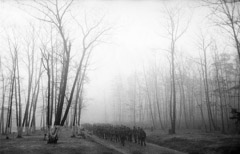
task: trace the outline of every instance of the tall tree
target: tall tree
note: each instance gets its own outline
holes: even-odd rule
[[[211,106],[209,90],[209,84],[208,67],[209,67],[208,65],[207,52],[212,42],[211,41],[207,41],[206,37],[201,33],[201,35],[199,37],[199,42],[198,46],[200,50],[202,53],[202,55],[200,59],[201,71],[203,78],[204,87],[206,103],[208,116],[208,120],[210,129],[211,132],[212,128],[215,130],[216,128],[216,126],[214,122],[213,117]]]
[[[35,29],[33,25],[31,25],[31,35],[30,39],[26,38],[25,37],[26,46],[27,62],[25,62],[27,66],[28,76],[28,82],[27,97],[25,110],[23,119],[22,123],[22,127],[25,127],[25,129],[27,133],[28,136],[29,134],[29,119],[30,115],[29,113],[31,105],[32,88],[34,76],[34,69],[35,57],[36,41]]]
[[[170,62],[171,60],[171,74],[172,80],[171,78],[172,84],[171,83],[172,89],[172,108],[171,106],[172,113],[171,118],[172,116],[171,125],[171,129],[170,133],[173,134],[175,134],[176,122],[176,101],[177,103],[176,96],[176,84],[175,73],[176,75],[175,66],[176,47],[178,41],[183,35],[187,30],[189,22],[188,21],[187,25],[181,26],[180,19],[180,17],[181,9],[177,8],[167,8],[165,9],[167,18],[168,18],[166,28],[165,26],[167,33],[167,37],[170,41],[170,49],[169,51],[171,55]]]
[[[11,55],[12,69],[11,67],[10,74],[11,74],[10,77],[10,85],[9,92],[8,109],[7,115],[6,128],[6,139],[9,139],[9,136],[8,136],[10,132],[12,125],[12,117],[13,113],[12,112],[13,104],[14,90],[16,82],[16,69],[17,65],[16,67],[17,52],[18,48],[15,44],[11,42],[10,37],[8,40],[9,51]]]
[[[2,97],[2,101],[1,112],[1,126],[0,131],[1,129],[0,133],[3,134],[5,133],[4,128],[4,123],[5,119],[4,121],[5,117],[4,119],[5,112],[4,114],[5,108],[5,95],[6,91],[5,78],[3,73],[2,60],[0,56],[0,66],[1,74],[2,88],[2,95],[1,93]]]

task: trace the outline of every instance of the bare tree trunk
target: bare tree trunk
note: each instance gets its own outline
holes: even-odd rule
[[[187,120],[186,104],[185,91],[183,83],[183,78],[181,74],[181,84],[182,98],[183,104],[184,114],[185,124],[186,128],[189,128]]]
[[[34,46],[33,49],[29,49],[30,44],[28,44],[28,50],[31,50],[32,50],[32,52],[30,55],[29,51],[28,52],[27,54],[28,58],[28,82],[27,99],[26,106],[23,120],[22,125],[22,127],[26,127],[25,128],[27,135],[29,135],[29,122],[28,120],[30,115],[29,114],[30,100],[32,89],[33,74],[34,66]]]
[[[46,132],[47,130],[46,129],[46,125],[45,127],[46,121],[44,120],[48,119],[44,116],[46,115],[45,108],[45,104],[44,106],[45,102],[45,97],[43,89],[42,91],[42,101],[43,105],[42,110],[42,115],[43,119],[41,120],[43,120],[42,125],[43,123],[42,127],[44,132],[44,140],[46,140],[46,137],[48,132]],[[43,81],[42,83],[42,90],[43,88]]]
[[[207,106],[208,110],[208,114],[209,120],[210,129],[211,131],[211,127],[212,125],[215,131],[216,127],[215,124],[213,120],[211,106],[210,106],[209,91],[208,76],[207,61],[206,50],[204,50],[204,67],[205,83],[205,91]]]
[[[158,92],[159,93],[158,89],[157,85],[158,87],[157,76],[156,74],[155,77],[155,84],[154,82],[155,87],[155,91],[156,103],[158,112],[158,116],[161,128],[162,129],[164,129],[163,123],[162,122],[160,110],[161,110],[159,104],[160,100],[159,102]]]
[[[54,116],[56,119],[57,109],[57,100],[58,88],[57,84],[58,80],[58,74],[57,69],[58,71],[57,67],[58,68],[57,58],[56,57],[55,60],[55,83],[56,81],[55,86],[55,105]],[[58,50],[57,46],[56,45],[56,50]],[[57,57],[57,53],[54,55]],[[56,43],[57,45],[57,40]]]
[[[172,126],[171,131],[172,131],[171,133],[175,134],[175,129],[176,125],[175,127],[176,121],[176,94],[175,79],[175,59],[174,54],[175,46],[173,42],[172,43],[171,59],[172,71],[172,93],[173,99],[172,97],[173,101],[172,99],[173,104],[172,113],[173,111],[172,118]]]
[[[77,108],[79,100],[80,92],[81,86],[80,88],[81,84],[80,86],[80,81],[78,81],[78,84],[76,93],[75,102],[74,109],[73,118],[73,122],[72,127],[73,125],[72,132],[72,136],[70,137],[75,137],[76,135],[76,122],[77,112]],[[80,118],[79,116],[78,118]]]
[[[202,122],[205,128],[206,133],[207,131],[207,126],[204,118],[203,109],[203,101],[202,97],[203,99],[202,89],[202,85],[200,82],[200,103],[198,103],[197,97],[196,100],[200,109],[201,114]],[[200,73],[200,79],[202,82],[202,77]]]
[[[14,51],[12,51],[11,44],[10,45],[10,40],[8,40],[10,52],[11,54],[12,67],[10,81],[9,99],[8,111],[7,115],[6,130],[6,139],[9,139],[9,136],[8,136],[11,131],[12,123],[12,111],[14,92],[16,81],[16,72],[17,66],[16,62],[17,58],[17,45],[15,44],[13,44],[13,47]],[[16,106],[17,108],[17,104],[16,102]],[[14,99],[17,100],[17,98]]]
[[[5,106],[4,108],[5,100],[5,91],[6,93],[4,79],[3,77],[2,86],[3,84],[2,95],[2,100],[1,115],[1,130],[0,128],[1,131],[0,132],[1,134],[5,134],[4,127],[4,112]]]
[[[176,46],[177,42],[183,35],[187,30],[189,22],[188,24],[184,26],[182,30],[179,29],[180,24],[179,20],[180,16],[177,15],[181,12],[178,11],[181,9],[171,8],[172,9],[166,8],[165,10],[168,18],[167,23],[166,30],[168,34],[168,37],[170,41],[170,50],[168,50],[170,53],[170,59],[169,59],[171,67],[171,76],[172,98],[171,96],[172,102],[172,115],[170,114],[172,116],[171,119],[171,129],[170,133],[173,134],[175,134],[176,120],[176,90],[175,71],[175,58]]]
[[[153,115],[152,106],[151,99],[150,95],[149,88],[147,81],[145,70],[144,68],[144,75],[146,87],[147,96],[149,105],[150,112],[152,123],[152,127],[155,128],[155,124]]]
[[[52,125],[53,116],[53,112],[54,108],[53,109],[54,105],[54,99],[55,101],[54,96],[55,96],[54,93],[55,95],[54,90],[54,78],[55,80],[54,75],[54,59],[53,61],[54,57],[54,51],[53,46],[54,48],[53,44],[52,33],[52,28],[51,31],[51,57],[50,55],[51,59],[51,69],[49,65],[49,69],[51,70],[51,81],[52,79],[51,84],[51,96],[50,94],[51,98],[51,107],[49,108],[51,108],[50,112],[51,110],[50,115],[50,125]]]
[[[178,129],[182,128],[181,127],[182,115],[182,110],[183,106],[182,108],[183,101],[182,96],[183,98],[182,94],[182,90],[181,85],[179,82],[178,84],[180,91],[180,107],[179,112],[178,125]]]
[[[12,112],[12,106],[13,100],[14,90],[15,80],[15,76],[16,68],[14,63],[13,69],[10,85],[10,90],[9,94],[10,92],[9,99],[8,113],[7,116],[6,131],[6,139],[9,139],[9,136],[8,136],[10,132],[11,128],[12,124],[11,126]]]
[[[33,111],[32,118],[30,126],[31,126],[33,132],[35,132],[36,128],[36,116],[35,118],[37,104],[38,100],[39,91],[40,87],[39,83],[38,82],[38,86],[35,98],[34,102]]]
[[[19,121],[18,122],[17,132],[18,132],[17,138],[21,138],[22,136],[22,123],[21,125],[22,121],[22,111],[21,96],[21,91],[20,82],[19,67],[19,61],[18,54],[16,59],[17,71],[17,79],[16,84],[19,84],[17,85],[18,89],[18,100],[19,110],[18,115],[19,113],[18,118]]]
[[[51,100],[51,79],[49,61],[50,63],[50,57],[49,53],[46,53],[46,49],[42,49],[44,50],[41,49],[42,52],[42,56],[44,59],[46,63],[46,65],[43,61],[42,63],[44,67],[47,72],[47,86],[48,84],[47,89],[48,89],[47,92],[47,124],[48,130],[49,131],[50,131],[52,119],[50,118],[52,118],[51,113],[52,108],[51,108],[52,106],[50,100],[51,102],[50,98]],[[47,135],[51,135],[50,132],[47,133],[49,134]]]
[[[170,96],[169,101],[169,112],[170,124],[172,128],[173,122],[173,113],[172,108],[173,110],[172,105],[173,100],[172,102],[173,95],[172,92],[173,94],[172,90],[173,92],[172,88],[173,90],[172,86],[172,82],[169,84],[171,85],[170,88],[170,93],[169,98]],[[170,134],[172,134],[172,130],[170,128],[169,133]]]
[[[214,130],[216,129],[215,122],[214,124],[213,118],[212,111],[210,103],[209,88],[208,78],[207,59],[207,50],[211,44],[211,42],[207,43],[205,37],[201,33],[199,47],[200,49],[203,53],[203,61],[201,58],[200,66],[201,64],[201,69],[203,76],[203,83],[205,92],[205,96],[207,109],[208,116],[208,120],[210,131],[212,130],[212,126]]]
[[[217,50],[215,47],[215,54],[214,59],[215,61],[214,66],[215,64],[216,77],[217,87],[219,95],[220,103],[220,111],[221,111],[220,113],[221,117],[221,121],[222,133],[225,133],[224,119],[223,114],[224,114],[223,107],[223,99],[222,88],[220,84],[220,81],[219,76],[220,76],[219,71],[219,67],[221,67],[221,65],[219,61],[219,57],[217,56],[219,56],[216,50]],[[220,66],[217,65],[219,64]]]
[[[81,125],[80,121],[81,123],[81,118],[82,106],[83,102],[82,95],[82,91],[81,89],[81,93],[78,101],[79,101],[78,105],[79,103],[78,112],[78,123],[77,121],[78,127],[78,134],[82,133],[80,131],[80,123]]]
[[[1,115],[1,121],[0,130],[1,135],[2,134],[6,133],[4,131],[4,112],[5,106],[4,108],[5,100],[5,94],[6,90],[5,85],[5,79],[3,75],[3,71],[1,71],[2,83],[2,100]],[[0,70],[2,70],[2,65],[1,56],[0,59]]]
[[[16,83],[14,88],[15,92],[15,98],[16,112],[16,123],[17,129],[21,123],[19,125],[19,113],[18,102],[18,98],[17,93],[18,95],[17,88],[17,80],[15,81]]]

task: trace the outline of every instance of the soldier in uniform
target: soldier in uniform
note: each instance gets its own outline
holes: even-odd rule
[[[140,127],[138,127],[137,132],[137,142],[139,145],[141,140],[140,133]]]
[[[115,128],[115,136],[116,142],[120,141],[120,129],[117,125]]]
[[[135,126],[134,125],[133,129],[132,133],[133,131],[134,142],[137,143],[137,130]]]
[[[126,145],[125,144],[126,137],[125,128],[123,127],[119,128],[121,129],[120,132],[120,138],[122,146]]]
[[[140,138],[141,146],[144,146],[142,145],[146,146],[146,141],[145,143],[146,138],[146,134],[144,130],[141,128],[140,131]]]
[[[131,128],[127,127],[127,128],[126,132],[127,130],[128,140],[130,142],[132,142],[132,132]]]

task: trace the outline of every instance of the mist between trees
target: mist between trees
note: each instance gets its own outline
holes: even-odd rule
[[[179,7],[165,4],[162,11],[164,23],[158,26],[162,29],[160,36],[167,42],[168,46],[152,52],[155,58],[146,65],[144,62],[128,76],[119,74],[112,82],[112,92],[106,95],[111,102],[108,108],[113,111],[105,111],[105,123],[111,114],[111,122],[121,124],[139,125],[154,128],[169,129],[169,133],[176,133],[176,129],[201,129],[205,131],[222,131],[223,133],[236,131],[235,121],[230,119],[232,109],[239,110],[240,84],[239,76],[240,72],[239,62],[240,58],[240,45],[239,41],[240,25],[239,16],[240,18],[239,2],[229,2],[222,0],[199,2],[198,7],[209,8],[209,13],[206,20],[220,33],[213,35],[204,29],[193,32],[197,39],[193,41],[195,57],[190,56],[177,46],[191,27],[191,14],[183,21],[181,15],[183,9]],[[57,134],[62,126],[71,126],[73,130],[73,137],[79,131],[83,110],[87,103],[86,91],[89,81],[88,74],[91,69],[91,61],[95,51],[100,44],[104,44],[109,38],[109,34],[114,36],[114,28],[106,24],[107,16],[92,18],[83,13],[78,17],[76,10],[71,9],[78,3],[72,0],[68,1],[53,0],[41,1],[15,1],[11,2],[20,9],[25,10],[31,17],[27,17],[24,31],[16,26],[2,28],[0,34],[5,43],[0,55],[1,95],[1,115],[0,132],[8,135],[16,125],[18,137],[22,137],[23,128],[27,135],[36,130],[37,126],[46,131],[50,142],[57,138]],[[224,35],[229,41],[215,39],[217,35]]]
[[[169,129],[169,133],[175,133],[175,129],[200,129],[206,131],[221,131],[222,133],[238,131],[239,127],[236,121],[230,120],[232,109],[239,109],[239,52],[239,3],[220,1],[204,1],[204,7],[210,7],[212,11],[209,16],[210,22],[218,28],[222,28],[229,36],[234,44],[230,50],[236,51],[232,54],[227,48],[226,43],[222,49],[216,39],[208,34],[200,31],[195,42],[196,49],[198,53],[198,57],[192,58],[177,49],[177,43],[184,35],[189,27],[188,23],[181,23],[180,10],[178,7],[172,8],[166,8],[165,12],[167,20],[165,28],[166,32],[165,38],[169,40],[170,47],[158,52],[166,52],[166,58],[168,62],[164,66],[158,61],[163,59],[154,58],[146,69],[143,63],[142,68],[137,70],[127,77],[122,77],[119,75],[116,79],[114,86],[114,101],[113,105],[114,115],[114,121],[118,123],[123,123],[137,125],[143,125],[149,128],[153,128]]]

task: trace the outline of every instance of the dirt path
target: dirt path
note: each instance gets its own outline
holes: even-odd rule
[[[100,139],[97,137],[93,135],[89,135],[88,133],[84,132],[84,134],[92,139],[96,142],[102,145],[107,147],[108,148],[115,150],[123,154],[186,154],[175,150],[170,149],[156,145],[156,144],[147,143],[146,142],[147,146],[141,146],[137,144],[129,142],[126,142],[125,146],[120,145],[120,143],[117,143],[106,140]]]

